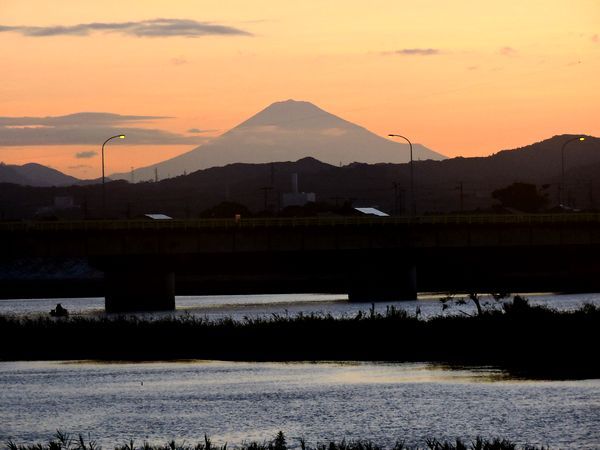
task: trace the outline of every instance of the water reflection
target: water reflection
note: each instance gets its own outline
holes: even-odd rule
[[[0,362],[0,440],[14,439],[20,442],[34,442],[49,439],[57,428],[90,435],[106,448],[130,438],[160,443],[173,439],[197,442],[208,432],[215,442],[234,444],[246,439],[263,441],[282,429],[294,445],[302,435],[312,443],[336,439],[368,439],[390,446],[398,439],[423,445],[425,437],[452,439],[456,437],[501,436],[521,443],[546,444],[562,448],[597,448],[599,443],[600,380],[562,381],[528,381],[510,378],[506,373],[489,368],[450,370],[446,367],[426,364],[362,363],[240,363],[213,361],[188,361],[148,363],[103,363],[84,361],[75,363],[21,362]]]

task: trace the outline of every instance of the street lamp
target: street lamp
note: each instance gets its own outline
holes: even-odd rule
[[[105,180],[104,149],[105,145],[111,140],[117,138],[122,139],[126,138],[124,134],[120,134],[118,135],[112,136],[105,141],[102,145],[101,157],[102,159],[102,211],[104,219],[106,215],[105,213],[106,211],[106,201],[105,184]]]
[[[410,186],[411,208],[411,213],[413,216],[416,215],[416,203],[414,193],[414,178],[413,159],[413,155],[412,144],[409,139],[404,136],[397,134],[388,134],[389,137],[398,137],[403,139],[407,141],[410,147]]]
[[[560,205],[564,204],[564,194],[566,190],[565,187],[565,148],[570,142],[579,141],[584,141],[586,137],[580,136],[566,140],[561,147],[561,186],[559,198]]]

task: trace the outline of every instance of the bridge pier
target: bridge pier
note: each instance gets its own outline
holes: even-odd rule
[[[350,276],[348,287],[348,297],[350,302],[371,302],[390,301],[413,300],[417,300],[416,265],[411,265],[397,266],[389,268],[382,268],[381,266],[362,264],[359,270],[353,270]]]
[[[129,269],[122,268],[118,270],[106,270],[105,275],[105,311],[111,313],[120,312],[147,311],[175,310],[174,272],[166,270]]]

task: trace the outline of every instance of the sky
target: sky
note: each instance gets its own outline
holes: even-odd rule
[[[128,138],[111,140],[106,147],[106,173],[120,172],[158,162],[192,149],[235,126],[272,103],[288,99],[307,101],[382,136],[396,132],[447,156],[485,156],[504,149],[520,147],[566,132],[600,136],[600,6],[599,0],[419,0],[321,1],[285,2],[278,0],[52,0],[0,0],[0,160],[8,164],[40,163],[84,179],[100,176],[100,151],[103,140],[124,131]]]

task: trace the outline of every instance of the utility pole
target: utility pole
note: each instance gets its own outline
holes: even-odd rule
[[[560,192],[561,196],[560,201],[561,205],[564,202],[565,194],[567,194],[567,201],[569,201],[569,194],[566,188],[565,183],[565,148],[570,142],[577,141],[585,141],[585,136],[578,136],[573,138],[566,140],[563,144],[561,148],[561,190]]]
[[[155,175],[155,180],[154,180],[157,184],[158,180],[158,169],[155,167],[154,171]]]
[[[134,184],[134,168],[132,165],[131,170],[131,184]]]
[[[334,196],[336,197],[331,197],[331,200],[334,200],[335,204],[335,207],[338,208],[339,206],[339,201],[344,199],[342,198],[344,197]]]
[[[264,197],[264,210],[265,212],[269,210],[269,195],[270,191],[274,190],[274,185],[275,169],[274,164],[272,161],[269,166],[269,177],[270,185],[259,188],[263,191]]]
[[[264,191],[264,211],[267,211],[268,209],[268,202],[269,192],[274,188],[270,186],[266,186],[266,187],[259,188]]]
[[[270,184],[272,188],[274,188],[275,174],[275,165],[272,161],[270,164]]]
[[[106,200],[105,179],[105,160],[104,153],[105,145],[111,140],[117,138],[122,139],[126,138],[124,134],[112,136],[105,140],[101,148],[102,175],[102,217],[106,219]]]
[[[397,134],[388,134],[389,137],[398,137],[403,139],[407,141],[409,145],[410,151],[410,197],[411,202],[410,205],[411,215],[416,217],[416,210],[417,212],[416,203],[415,193],[414,186],[414,171],[413,154],[413,150],[412,143],[409,139],[404,136]]]

